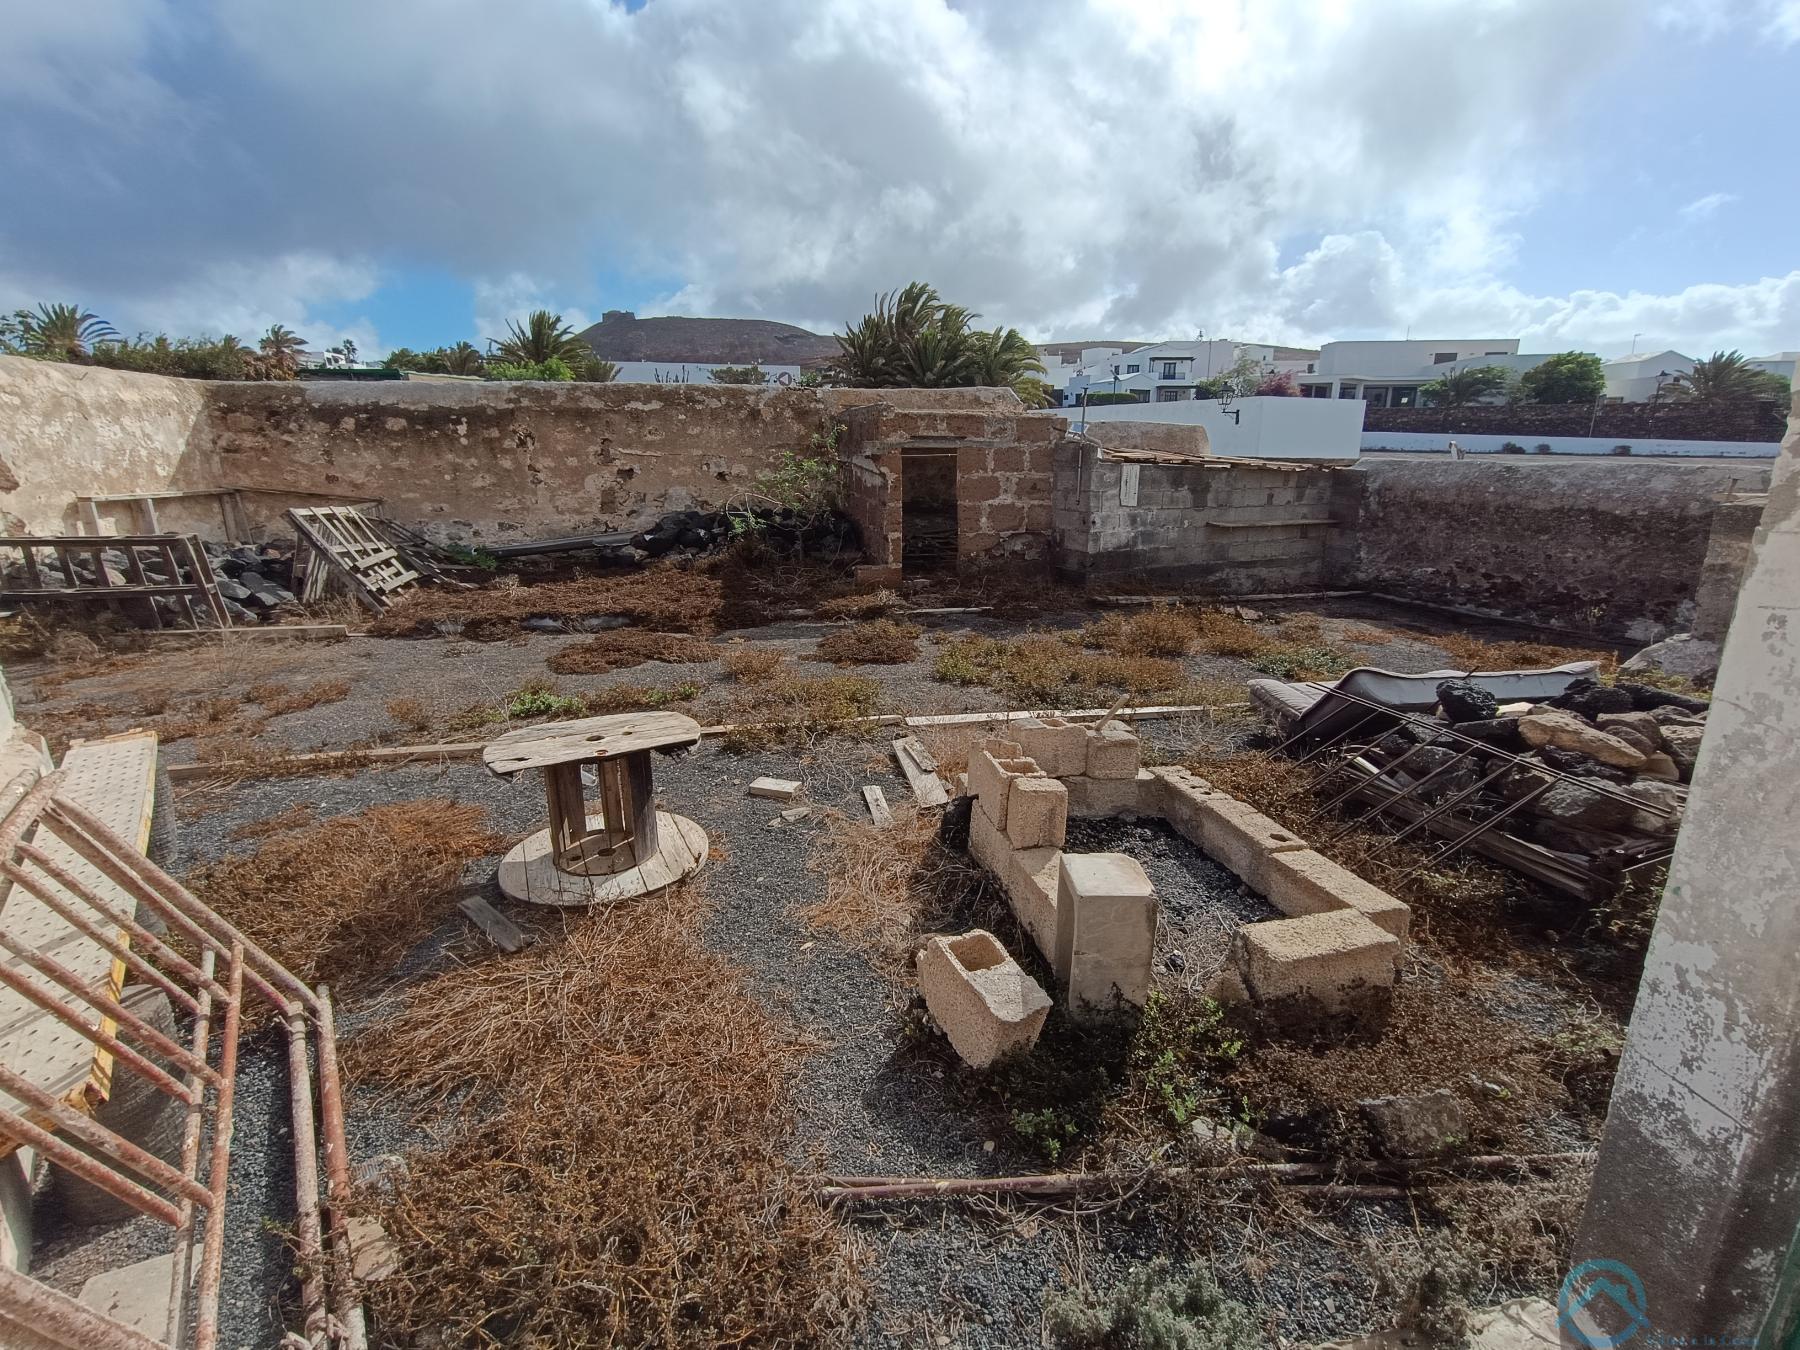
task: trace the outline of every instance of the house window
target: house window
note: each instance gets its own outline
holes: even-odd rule
[[[1126,367],[1126,375],[1139,373],[1141,369],[1141,364],[1131,364]]]
[[[1342,384],[1339,388],[1338,398],[1347,399],[1355,399],[1360,397],[1359,388],[1356,384]]]
[[[1159,388],[1156,392],[1158,402],[1169,402],[1182,401],[1188,396],[1188,390],[1181,388]]]
[[[1433,364],[1442,364],[1456,361],[1459,354],[1453,351],[1435,353],[1433,359]]]
[[[1161,379],[1170,380],[1178,378],[1177,371],[1177,362],[1173,361],[1165,361],[1162,365],[1162,372]]]
[[[1308,362],[1306,368],[1306,373],[1311,374],[1316,373],[1316,363],[1312,362]]]
[[[1509,353],[1502,351],[1490,351],[1483,354],[1487,356],[1504,356],[1509,355]]]
[[[1391,392],[1388,407],[1417,407],[1417,387],[1395,387]]]

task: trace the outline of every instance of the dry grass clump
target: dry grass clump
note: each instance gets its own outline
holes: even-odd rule
[[[1358,646],[1383,646],[1403,641],[1416,640],[1411,635],[1370,624],[1360,623],[1339,629],[1337,641]]]
[[[1088,624],[1082,631],[1083,644],[1130,656],[1180,657],[1190,651],[1202,632],[1202,622],[1194,611],[1166,605],[1155,605],[1135,612],[1110,614]]]
[[[456,1345],[778,1346],[834,1342],[853,1328],[864,1294],[853,1241],[785,1156],[793,1128],[788,1086],[804,1048],[746,986],[744,970],[703,945],[700,887],[690,884],[637,901],[622,923],[619,911],[573,919],[562,940],[446,973],[415,991],[398,1013],[349,1047],[354,1075],[423,1096],[450,1135],[439,1151],[412,1155],[408,1182],[379,1215],[400,1259],[397,1274],[368,1289],[377,1320],[398,1344],[428,1333]]]
[[[433,719],[429,711],[421,700],[411,697],[403,697],[390,700],[386,703],[385,710],[390,719],[408,731],[423,733],[432,725]]]
[[[248,699],[261,705],[270,716],[277,716],[303,710],[344,699],[351,692],[350,682],[342,679],[317,681],[300,689],[291,689],[275,681],[258,682],[245,691]]]
[[[709,642],[685,634],[657,632],[635,629],[621,629],[564,647],[549,657],[546,664],[550,670],[563,674],[598,674],[654,661],[675,664],[689,664],[709,661],[719,657],[719,649]]]
[[[1199,629],[1198,647],[1204,652],[1215,655],[1245,658],[1255,655],[1274,640],[1272,636],[1235,614],[1222,610],[1203,610],[1197,617]]]
[[[698,697],[701,691],[697,684],[683,683],[673,686],[663,687],[629,684],[612,686],[581,695],[583,716],[603,716],[665,708],[686,703]]]
[[[804,677],[785,674],[748,688],[726,700],[708,705],[704,716],[710,721],[733,726],[720,740],[724,748],[737,752],[779,746],[800,746],[876,713],[880,703],[880,687],[875,681],[859,676]]]
[[[1187,680],[1181,665],[1173,660],[1085,652],[1058,635],[1032,634],[1007,640],[975,636],[953,639],[941,645],[934,665],[935,678],[948,683],[987,686],[1005,695],[1017,708],[1107,704],[1121,695],[1132,698],[1179,689]]]
[[[1448,653],[1455,667],[1469,671],[1489,671],[1538,668],[1585,660],[1600,661],[1602,674],[1610,674],[1617,662],[1616,655],[1608,651],[1573,647],[1534,640],[1513,640],[1489,641],[1460,631],[1433,636],[1425,640]]]
[[[825,876],[825,899],[799,909],[800,918],[810,929],[833,933],[848,944],[864,951],[893,974],[904,975],[922,914],[934,889],[928,878],[927,856],[936,852],[937,815],[903,807],[894,810],[894,823],[879,829],[868,821],[833,812],[817,839],[807,868]],[[956,865],[944,854],[938,866]]]
[[[820,601],[814,611],[823,618],[836,619],[870,619],[884,616],[901,607],[901,597],[894,591],[884,588],[873,591],[840,596]]]
[[[497,583],[478,590],[421,589],[401,599],[370,625],[370,632],[389,636],[430,635],[440,621],[462,621],[465,635],[474,638],[504,638],[525,618],[550,617],[573,620],[599,615],[624,614],[645,627],[665,631],[707,634],[715,630],[722,603],[721,583],[712,569],[663,563],[628,573],[526,585]]]
[[[755,684],[764,682],[774,677],[783,664],[784,656],[780,651],[745,647],[728,651],[722,660],[725,673],[733,680],[742,684]]]
[[[230,858],[203,868],[189,883],[194,892],[270,951],[275,958],[308,983],[327,979],[337,990],[382,973],[448,914],[463,868],[474,859],[500,851],[506,841],[487,829],[482,808],[439,798],[379,806],[269,839],[248,857]]]
[[[917,658],[918,640],[922,631],[918,626],[887,619],[877,619],[855,624],[823,636],[816,646],[815,659],[844,665],[859,664],[905,664]]]
[[[265,838],[312,824],[316,819],[312,806],[306,803],[295,803],[276,814],[240,825],[230,831],[228,838],[233,841],[244,841]]]

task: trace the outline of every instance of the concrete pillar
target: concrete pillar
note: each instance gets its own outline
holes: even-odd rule
[[[1644,1304],[1635,1341],[1660,1344],[1785,1345],[1795,1304],[1794,1246],[1800,1219],[1800,407],[1797,400],[1726,645],[1709,720],[1618,1075],[1570,1280],[1580,1293],[1619,1273],[1585,1266],[1596,1261],[1621,1262],[1641,1280]],[[1603,1290],[1587,1304],[1598,1330],[1616,1336],[1633,1317]],[[1606,1340],[1564,1331],[1568,1346],[1607,1344]]]

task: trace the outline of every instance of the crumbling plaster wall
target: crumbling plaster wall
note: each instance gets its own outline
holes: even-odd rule
[[[1368,459],[1336,475],[1335,511],[1340,532],[1333,545],[1332,585],[1353,586],[1652,641],[1690,626],[1719,496],[1733,489],[1755,491],[1766,485],[1767,466],[1652,463],[1623,460],[1535,463],[1482,458],[1457,461]]]
[[[9,533],[72,534],[81,533],[76,496],[212,488],[219,485],[205,386],[197,382],[0,356],[0,522]],[[158,503],[159,523],[163,528],[217,533],[221,523],[217,506],[204,501]],[[117,533],[131,533],[138,527],[130,506],[100,506],[101,522]]]
[[[1056,447],[1054,516],[1059,570],[1097,583],[1128,576],[1153,576],[1174,582],[1199,581],[1226,593],[1314,588],[1323,584],[1332,529],[1333,470],[1290,464],[1256,464],[1208,458],[1188,463],[1130,463],[1103,457],[1099,444],[1070,435]]]

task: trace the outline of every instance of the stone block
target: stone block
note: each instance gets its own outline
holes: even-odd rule
[[[1154,784],[1150,771],[1140,771],[1134,778],[1101,779],[1080,775],[1062,780],[1067,791],[1069,816],[1076,818],[1152,815],[1161,813],[1151,795]]]
[[[1138,862],[1123,854],[1064,854],[1060,862],[1057,907],[1056,973],[1073,1016],[1090,1018],[1118,1012],[1123,1005],[1144,1006],[1149,992],[1156,931],[1157,903],[1152,885]]]
[[[1060,718],[1049,717],[1044,719],[1033,718],[1013,723],[1009,729],[1017,739],[1022,754],[1033,759],[1043,772],[1055,778],[1063,778],[1086,773],[1088,729]]]
[[[1014,850],[1008,857],[1001,879],[1012,910],[1046,961],[1054,963],[1058,926],[1058,892],[1061,850],[1053,847]]]
[[[1019,777],[1038,774],[1038,767],[1033,761],[1023,758],[998,758],[987,750],[978,750],[971,758],[969,764],[969,789],[997,826],[1004,831],[1007,823],[1008,801],[1012,782]]]
[[[753,780],[748,788],[748,795],[786,802],[791,802],[802,792],[803,784],[796,780],[783,780],[765,776]]]
[[[978,798],[971,802],[969,851],[975,861],[999,878],[1004,879],[1012,848],[1003,831],[989,814],[987,808]]]
[[[1266,883],[1264,893],[1269,902],[1290,917],[1329,912],[1347,908],[1361,913],[1405,944],[1408,933],[1411,908],[1382,889],[1311,849],[1269,853],[1263,860]]]
[[[1123,723],[1114,721],[1088,732],[1086,767],[1086,775],[1094,779],[1134,779],[1140,770],[1140,749],[1138,737]]]
[[[1236,875],[1253,890],[1266,895],[1268,881],[1265,860],[1270,854],[1303,850],[1308,846],[1286,829],[1253,808],[1226,794],[1194,800],[1194,809],[1200,820],[1200,846],[1204,852]]]
[[[1026,1051],[1035,1043],[1052,1001],[989,932],[976,929],[959,937],[937,936],[926,941],[917,958],[919,986],[931,1015],[960,1057],[972,1068],[985,1069],[1008,1057]]]
[[[1259,1004],[1290,1003],[1328,1014],[1359,1011],[1365,996],[1391,988],[1400,947],[1398,939],[1355,910],[1338,911],[1247,925],[1239,930],[1235,961],[1248,989]]]
[[[1014,848],[1061,847],[1064,841],[1068,816],[1068,793],[1063,783],[1052,777],[1028,776],[1012,780],[1008,797],[1006,835]]]

